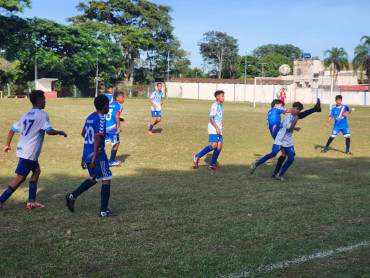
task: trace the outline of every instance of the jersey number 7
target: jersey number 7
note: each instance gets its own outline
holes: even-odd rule
[[[34,123],[35,120],[27,120],[27,119],[23,122],[24,126],[23,130],[22,135],[27,136],[31,128]]]

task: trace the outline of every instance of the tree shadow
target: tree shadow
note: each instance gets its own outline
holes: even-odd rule
[[[163,128],[155,128],[157,129],[153,129],[152,132],[153,133],[161,133],[163,130]]]
[[[335,149],[329,146],[328,151],[334,151],[345,154],[346,152],[341,150]],[[324,148],[326,146],[322,145],[316,145],[318,144],[314,145],[315,150],[320,149],[320,150]]]

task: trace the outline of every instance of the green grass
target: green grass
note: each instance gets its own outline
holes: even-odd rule
[[[53,128],[67,131],[68,138],[47,136],[39,160],[42,171],[39,182],[38,198],[47,208],[39,211],[29,211],[25,209],[28,192],[28,183],[23,184],[5,204],[6,211],[0,214],[0,277],[26,277],[31,275],[42,277],[214,277],[246,271],[255,271],[260,267],[369,240],[370,228],[369,218],[370,158],[370,109],[357,107],[348,118],[352,136],[351,149],[355,156],[345,156],[345,139],[340,135],[333,141],[330,152],[320,153],[332,130],[325,127],[329,108],[297,122],[302,130],[294,134],[296,160],[288,171],[284,183],[269,178],[277,159],[271,160],[250,175],[248,169],[250,163],[271,151],[272,139],[266,126],[267,107],[261,105],[254,109],[250,104],[224,103],[224,147],[218,159],[222,172],[211,172],[207,168],[211,155],[202,159],[198,171],[192,168],[191,155],[198,152],[207,145],[207,125],[211,101],[169,100],[163,106],[163,120],[156,128],[152,137],[146,134],[150,116],[148,100],[126,99],[123,113],[126,123],[123,127],[118,159],[124,160],[122,166],[113,168],[113,176],[110,207],[121,214],[117,218],[99,219],[100,185],[95,186],[77,199],[75,213],[70,213],[65,206],[64,195],[78,186],[89,175],[79,167],[83,144],[80,133],[86,118],[93,110],[93,99],[48,99],[46,108]],[[364,277],[369,273],[369,246],[356,250],[266,273],[259,273],[256,277],[295,277],[299,276]],[[30,107],[29,101],[24,99],[0,100],[0,144],[4,146],[9,127]],[[13,178],[18,159],[15,154],[18,134],[12,144],[11,156],[1,158],[0,177],[1,193]]]

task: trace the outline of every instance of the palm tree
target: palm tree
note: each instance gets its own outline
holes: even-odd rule
[[[324,56],[327,56],[324,60],[324,64],[325,68],[331,67],[330,68],[330,74],[334,79],[333,86],[335,85],[338,75],[339,72],[344,68],[348,69],[348,55],[344,49],[342,48],[333,47],[332,49],[329,49],[324,52]]]
[[[366,71],[366,75],[368,76],[368,79],[370,79],[370,36],[364,36],[362,37],[361,38],[361,44],[357,45],[354,52],[355,56],[353,60],[353,64],[355,72],[356,74],[357,70],[361,70],[360,75],[362,83],[364,83],[363,78],[363,71]],[[369,84],[368,91],[370,91],[370,81]]]

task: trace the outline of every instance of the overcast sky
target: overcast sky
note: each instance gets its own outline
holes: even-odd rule
[[[255,48],[264,44],[292,44],[311,54],[323,58],[323,51],[332,47],[343,47],[352,59],[355,46],[360,43],[360,38],[364,35],[370,35],[369,20],[370,0],[278,0],[274,1],[268,0],[151,0],[159,5],[167,5],[172,7],[171,15],[173,19],[174,33],[182,43],[182,48],[190,53],[189,57],[192,63],[192,67],[201,67],[202,63],[198,44],[205,32],[213,30],[225,32],[238,39],[240,56],[250,52]],[[67,24],[66,18],[78,15],[76,8],[78,0],[32,0],[32,8],[27,10],[20,16],[27,17],[38,17],[53,20],[59,23]]]

